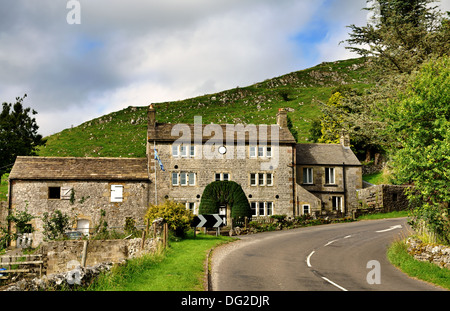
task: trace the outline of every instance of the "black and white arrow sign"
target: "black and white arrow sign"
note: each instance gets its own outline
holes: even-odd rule
[[[211,228],[212,227],[218,227],[223,226],[223,221],[219,214],[210,214],[208,215],[199,215],[194,217],[192,224],[193,227],[207,227]]]

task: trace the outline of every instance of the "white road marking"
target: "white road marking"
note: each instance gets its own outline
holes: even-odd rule
[[[322,279],[323,279],[336,287],[342,290],[343,291],[348,291],[348,290],[337,284],[333,282],[325,277],[322,277]]]
[[[401,225],[397,225],[395,226],[391,226],[390,228],[382,230],[376,231],[378,233],[390,231],[398,228],[402,228],[402,227]]]
[[[310,263],[310,258],[315,252],[316,251],[312,251],[308,256],[307,259],[307,263],[308,267],[312,267]]]

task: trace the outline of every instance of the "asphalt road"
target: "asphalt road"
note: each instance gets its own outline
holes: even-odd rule
[[[240,240],[218,248],[212,254],[211,282],[213,290],[218,291],[434,291],[443,289],[409,277],[390,264],[386,256],[386,251],[389,244],[395,240],[407,236],[409,228],[404,217],[396,219],[375,220],[317,226],[282,231],[261,233],[247,236],[240,236]]]

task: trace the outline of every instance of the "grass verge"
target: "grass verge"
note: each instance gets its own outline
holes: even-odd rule
[[[437,285],[450,290],[450,270],[445,268],[441,268],[432,263],[419,261],[407,252],[407,247],[404,241],[395,241],[389,248],[387,254],[388,259],[392,264],[411,277],[412,277]]]
[[[365,220],[382,219],[391,218],[408,217],[409,215],[409,211],[395,211],[387,213],[382,213],[363,215],[358,217],[358,220]]]
[[[203,285],[203,281],[206,255],[209,250],[214,247],[232,240],[232,238],[221,236],[218,237],[199,234],[195,238],[191,235],[184,239],[172,240],[169,247],[164,250],[160,250],[154,254],[150,254],[128,261],[126,265],[115,266],[111,271],[99,277],[100,278],[87,289],[91,291],[199,291],[204,290]]]

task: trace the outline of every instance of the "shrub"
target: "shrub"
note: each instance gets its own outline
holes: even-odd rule
[[[49,240],[55,240],[64,238],[64,232],[70,228],[69,223],[70,222],[69,217],[58,210],[57,210],[50,214],[45,212],[42,217],[44,233],[44,237]]]
[[[189,229],[194,216],[191,211],[186,209],[186,208],[183,204],[174,202],[174,201],[167,200],[163,203],[158,205],[151,204],[145,215],[145,219],[151,222],[158,218],[163,218],[168,225],[170,230],[173,231],[176,236],[184,236]]]

